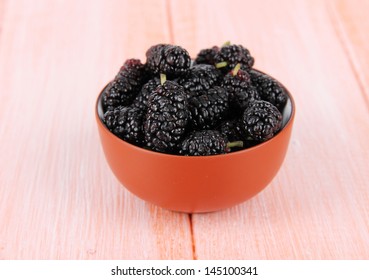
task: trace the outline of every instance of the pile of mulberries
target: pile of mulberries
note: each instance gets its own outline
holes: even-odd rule
[[[160,44],[150,47],[146,53],[146,62],[142,63],[139,59],[127,59],[115,77],[104,89],[102,95],[103,121],[108,129],[119,138],[134,145],[157,152],[185,156],[205,156],[230,153],[248,148],[270,139],[279,132],[282,126],[282,113],[288,99],[285,89],[278,81],[265,74],[253,69],[254,59],[246,48],[241,45],[233,45],[228,42],[223,45],[201,50],[193,61],[185,49],[179,46],[168,44]]]

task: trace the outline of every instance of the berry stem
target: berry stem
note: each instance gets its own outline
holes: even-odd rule
[[[166,81],[166,74],[160,74],[160,80],[162,86]]]
[[[243,141],[235,141],[233,142],[228,142],[226,146],[228,149],[235,147],[239,147],[242,148],[243,146]]]
[[[230,41],[226,41],[222,46],[223,47],[228,46],[232,43]]]
[[[239,62],[234,68],[232,71],[232,75],[235,76],[236,76],[241,67],[241,65]]]
[[[217,63],[216,62],[215,67],[219,69],[220,68],[226,67],[227,66],[227,62],[225,61],[221,62]]]

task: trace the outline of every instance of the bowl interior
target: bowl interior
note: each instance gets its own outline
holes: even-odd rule
[[[288,97],[287,102],[283,110],[282,115],[282,129],[283,129],[291,118],[292,114],[292,109],[293,111],[291,99],[289,93],[287,92],[288,93]]]

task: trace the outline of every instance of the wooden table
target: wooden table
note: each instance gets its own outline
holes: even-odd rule
[[[88,1],[0,0],[0,242],[0,259],[369,259],[369,37],[368,0],[309,1],[218,1],[195,0],[185,1],[112,1],[94,0]],[[106,163],[99,141],[94,115],[95,99],[105,83],[113,77],[125,59],[135,57],[145,60],[145,49],[159,42],[178,44],[185,47],[193,57],[203,48],[221,44],[227,40],[246,46],[257,60],[255,66],[282,81],[293,94],[297,105],[297,113],[291,143],[283,166],[275,179],[262,193],[241,205],[215,213],[187,215],[164,210],[138,199],[119,184]]]

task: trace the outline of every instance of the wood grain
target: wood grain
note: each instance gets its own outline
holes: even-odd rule
[[[187,7],[195,7],[191,22],[198,22],[197,29],[191,30],[187,14],[182,12],[186,7],[179,1],[174,7],[176,43],[184,43],[190,37],[194,46],[211,46],[228,40],[246,45],[256,58],[256,67],[274,76],[284,83],[294,96],[297,106],[296,123],[288,155],[279,174],[266,190],[250,201],[223,212],[192,216],[196,255],[197,259],[357,259],[369,257],[369,191],[367,179],[369,172],[369,139],[368,110],[355,74],[350,66],[351,62],[344,49],[332,23],[329,10],[331,6],[321,1],[247,1],[234,1],[231,6],[225,1],[203,1],[186,3]]]
[[[337,36],[339,37],[348,57],[349,57],[352,69],[355,74],[356,75],[363,95],[369,109],[369,68],[369,42],[367,38],[367,31],[369,27],[369,19],[366,12],[369,10],[369,2],[357,0],[352,1],[342,0],[338,1],[331,1],[331,16],[337,32]]]
[[[369,104],[368,100],[369,70],[367,31],[369,23],[364,13],[366,1],[318,1],[279,0],[250,1],[200,0],[179,1],[163,0],[112,1],[93,0],[88,2],[78,1],[0,1],[0,259],[318,259],[369,259],[369,148]],[[107,166],[100,145],[94,118],[94,103],[99,91],[115,74],[126,58],[136,57],[144,60],[147,47],[160,42],[178,44],[187,48],[193,58],[203,48],[229,41],[247,46],[256,60],[255,67],[281,80],[293,94],[297,108],[293,136],[285,162],[276,178],[267,189],[251,200],[235,207],[216,213],[189,215],[170,212],[144,202],[123,189]]]
[[[145,49],[157,41],[169,41],[165,1],[159,1],[153,7],[146,1],[89,1],[88,10],[84,1],[55,2],[43,1],[8,1],[2,24],[0,56],[0,118],[1,122],[0,135],[1,139],[0,154],[0,258],[10,259],[192,259],[192,247],[188,215],[174,213],[151,206],[133,196],[120,186],[106,164],[99,142],[94,116],[94,104],[99,91],[115,74],[125,59],[129,57],[144,57]],[[145,21],[141,21],[141,14],[152,15]]]

